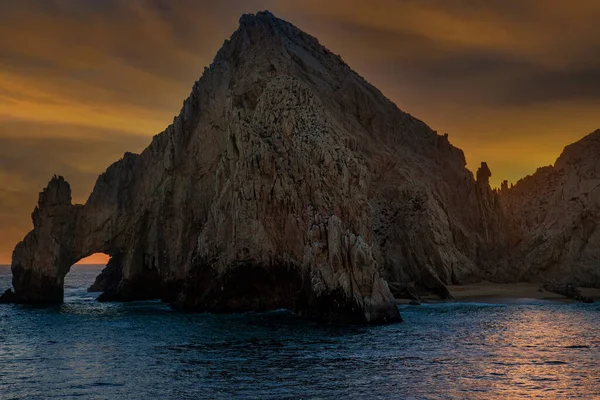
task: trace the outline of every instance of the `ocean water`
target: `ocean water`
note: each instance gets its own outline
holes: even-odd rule
[[[600,305],[531,303],[505,304],[451,303],[400,307],[405,323],[386,326],[371,327],[323,325],[301,320],[284,311],[230,315],[186,314],[176,312],[160,302],[98,303],[86,290],[101,268],[75,266],[67,277],[65,303],[59,306],[43,307],[0,305],[0,399],[238,399],[365,399],[376,398],[387,399],[600,398]],[[0,289],[10,286],[10,270],[0,266]]]

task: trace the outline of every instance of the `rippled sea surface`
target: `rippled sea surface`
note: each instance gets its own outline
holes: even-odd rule
[[[285,311],[231,315],[185,314],[175,312],[159,302],[147,302],[100,304],[85,290],[99,272],[99,268],[75,266],[67,277],[64,305],[43,308],[0,304],[0,399],[92,398],[97,399],[277,399],[294,398],[381,399],[600,398],[600,305],[531,303],[499,305],[470,303],[453,303],[400,307],[405,323],[376,327],[346,327],[317,324],[300,320]],[[10,270],[0,266],[0,288],[9,287]]]

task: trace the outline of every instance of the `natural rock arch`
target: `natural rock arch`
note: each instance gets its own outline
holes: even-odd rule
[[[92,236],[88,236],[84,239],[82,235],[85,230],[82,222],[83,206],[71,204],[71,187],[62,176],[55,176],[39,196],[38,206],[33,211],[32,218],[34,229],[16,247],[13,253],[12,269],[13,273],[13,284],[16,294],[13,299],[20,302],[41,303],[62,302],[64,289],[64,278],[74,264],[80,260],[95,253],[101,252],[111,256],[115,254],[111,246],[101,242]]]
[[[131,246],[132,238],[127,232],[127,225],[119,225],[123,215],[114,215],[110,196],[104,200],[93,197],[84,205],[72,205],[70,185],[60,176],[55,176],[39,196],[38,204],[32,215],[34,228],[14,250],[12,263],[14,295],[13,301],[28,303],[53,303],[62,301],[64,290],[64,278],[74,264],[84,258],[96,253],[104,253],[110,257],[107,267],[94,283],[96,290],[104,292],[100,299],[113,300],[131,300],[161,297],[161,279],[151,270],[144,268],[144,259],[139,247]],[[124,272],[123,265],[128,267]]]

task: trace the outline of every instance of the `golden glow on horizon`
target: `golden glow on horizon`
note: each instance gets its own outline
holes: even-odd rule
[[[600,52],[600,37],[597,33],[600,3],[592,0],[578,0],[576,5],[556,0],[487,1],[475,3],[465,0],[377,0],[367,3],[361,0],[299,1],[256,0],[212,2],[203,0],[99,2],[33,0],[26,2],[7,2],[0,4],[0,221],[0,263],[9,261],[13,247],[31,228],[30,216],[40,191],[54,173],[63,174],[72,185],[74,201],[84,203],[98,174],[127,151],[141,152],[153,136],[171,123],[192,87],[224,41],[236,28],[240,14],[268,8],[316,37],[405,111],[420,118],[441,134],[448,132],[452,143],[464,150],[470,170],[475,170],[485,160],[492,170],[492,184],[496,186],[504,179],[513,182],[543,166],[552,164],[564,147],[600,127]]]
[[[105,265],[107,264],[110,257],[108,255],[101,253],[97,253],[90,256],[80,260],[80,261],[75,264],[79,265]]]

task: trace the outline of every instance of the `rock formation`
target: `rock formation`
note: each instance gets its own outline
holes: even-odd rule
[[[590,287],[600,287],[600,201],[600,129],[566,148],[553,166],[539,168],[537,172],[520,180],[514,187],[501,191],[499,199],[503,209],[510,213],[511,217],[509,222],[517,240],[500,267],[499,279],[516,281],[535,280],[541,281],[548,280],[567,281],[579,286]]]
[[[492,190],[489,185],[490,169],[483,163],[475,178],[466,168],[464,154],[422,122],[399,109],[314,38],[267,12],[242,16],[240,26],[196,84],[175,121],[139,155],[128,153],[99,177],[86,205],[72,205],[69,184],[57,176],[46,187],[33,214],[34,228],[15,249],[12,264],[14,293],[8,291],[1,300],[20,302],[61,302],[64,276],[75,261],[99,251],[112,258],[92,289],[102,291],[101,300],[163,299],[182,309],[220,312],[288,308],[315,319],[370,323],[392,322],[401,319],[386,280],[448,296],[445,284],[501,277],[518,236],[539,220],[529,215],[524,227],[507,217],[513,204],[525,209],[527,202],[518,196],[524,183],[504,194]],[[540,239],[517,245],[523,255]]]
[[[546,282],[540,287],[540,291],[547,291],[559,294],[574,300],[585,303],[594,303],[593,299],[588,297],[584,296],[579,289],[570,283],[560,282],[550,281],[552,282]]]

